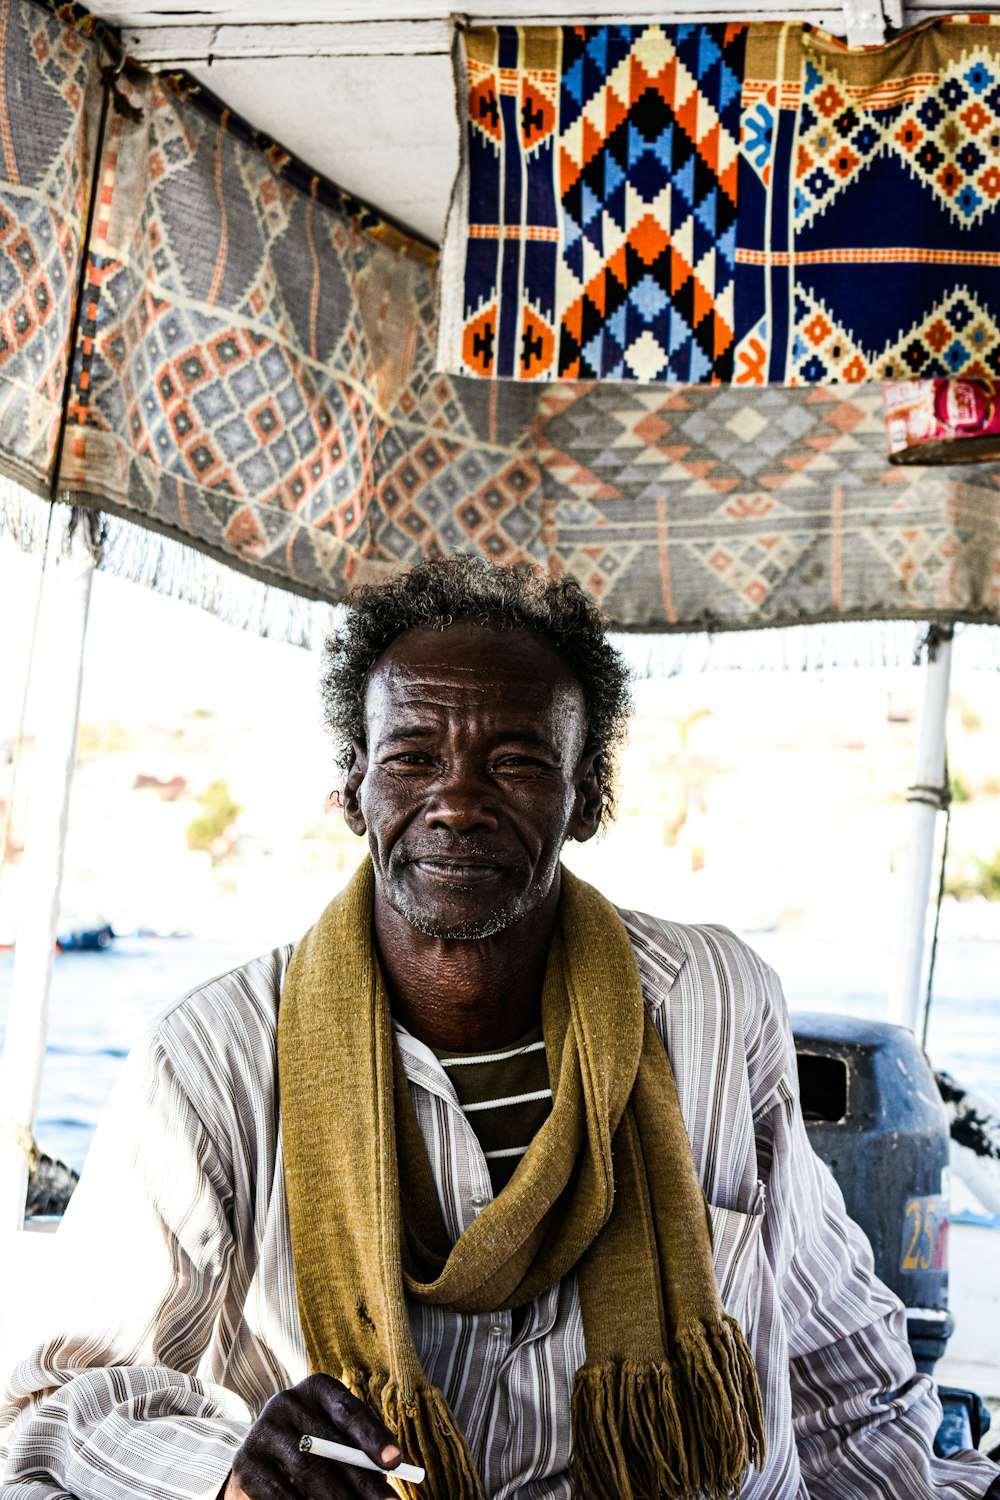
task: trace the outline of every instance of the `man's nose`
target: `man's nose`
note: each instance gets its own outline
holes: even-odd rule
[[[445,827],[458,833],[468,833],[478,829],[494,831],[499,827],[499,821],[493,798],[493,790],[484,779],[472,771],[456,768],[450,773],[439,778],[425,809],[424,820],[427,827]]]

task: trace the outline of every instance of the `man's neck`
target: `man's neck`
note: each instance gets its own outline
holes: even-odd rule
[[[471,940],[436,938],[420,932],[375,893],[373,916],[375,940],[394,1015],[410,1032],[431,1047],[451,1051],[484,1051],[509,1045],[539,1025],[544,974],[558,905],[558,880],[542,905],[494,937]]]

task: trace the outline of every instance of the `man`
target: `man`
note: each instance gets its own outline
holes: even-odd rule
[[[933,1457],[939,1408],[929,1380],[914,1373],[900,1303],[874,1278],[869,1250],[805,1137],[786,1013],[775,976],[725,928],[690,928],[615,909],[559,866],[564,840],[592,838],[613,803],[614,759],[627,712],[627,674],[578,588],[480,564],[449,560],[357,593],[348,622],[328,646],[326,712],[342,758],[344,815],[371,858],[303,940],[208,983],[167,1012],[127,1064],[59,1238],[78,1283],[75,1326],[64,1326],[13,1374],[5,1496],[16,1499],[375,1497],[396,1493],[381,1474],[300,1451],[303,1435],[349,1444],[389,1471],[403,1459],[427,1468],[425,1484],[401,1492],[441,1500],[742,1496],[747,1500],[843,1500],[1000,1495],[997,1468],[979,1454]]]

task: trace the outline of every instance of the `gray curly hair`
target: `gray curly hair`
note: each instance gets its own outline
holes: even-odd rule
[[[600,611],[570,576],[554,579],[520,565],[496,565],[479,558],[449,557],[420,563],[386,581],[357,588],[349,595],[347,619],[325,642],[321,689],[325,725],[333,739],[338,770],[345,774],[352,758],[352,740],[366,740],[364,709],[367,678],[377,659],[398,636],[415,627],[443,630],[460,619],[501,630],[530,630],[547,639],[560,653],[581,684],[588,718],[588,743],[597,749],[596,767],[602,798],[602,824],[614,816],[617,760],[631,710],[630,672],[622,656],[606,641],[607,624]]]

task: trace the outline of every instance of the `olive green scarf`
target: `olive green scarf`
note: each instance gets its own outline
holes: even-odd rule
[[[709,1222],[665,1049],[644,1007],[635,957],[619,915],[594,889],[563,870],[559,919],[543,984],[542,1021],[553,1096],[553,1110],[497,1199],[450,1246],[397,1046],[370,930],[374,875],[367,862],[296,947],[282,990],[278,1042],[285,1172],[300,1314],[311,1368],[334,1375],[371,1404],[398,1438],[406,1459],[428,1469],[423,1486],[398,1488],[420,1500],[483,1500],[470,1451],[442,1393],[427,1382],[412,1342],[404,1296],[473,1314],[523,1305],[577,1268],[587,1356],[572,1392],[572,1481],[580,1500],[635,1500],[736,1494],[747,1466],[763,1461],[763,1421],[756,1373],[741,1329],[722,1309],[713,1270]]]

